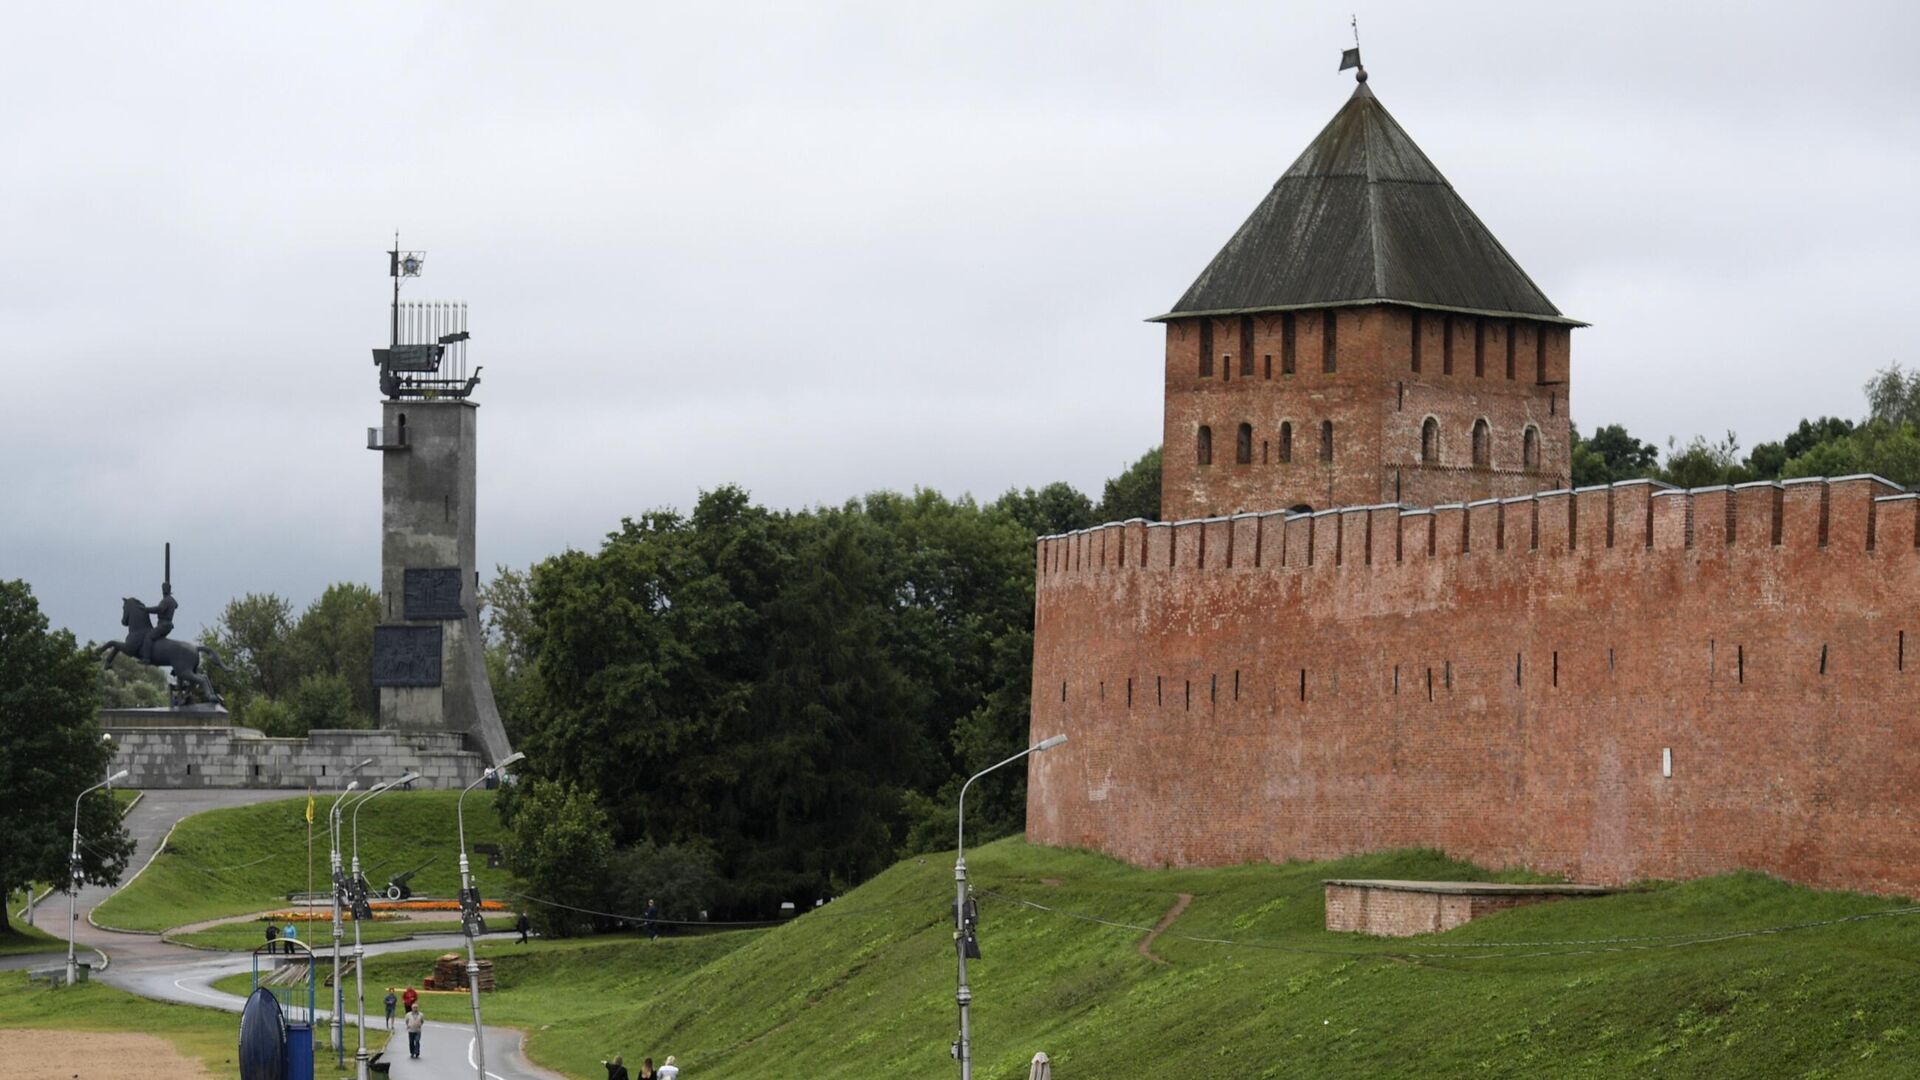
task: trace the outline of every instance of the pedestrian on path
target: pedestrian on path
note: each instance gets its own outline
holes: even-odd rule
[[[397,998],[390,987],[384,998],[385,1020],[385,1027],[388,1032],[392,1032],[396,1008]]]
[[[656,1074],[658,1080],[677,1080],[680,1074],[680,1070],[676,1063],[676,1058],[670,1054]]]
[[[408,986],[404,990],[402,994],[402,1005],[405,1010],[412,1011],[418,1000],[419,996],[418,992],[412,987]]]
[[[297,941],[299,936],[296,924],[290,922],[280,936],[284,950],[288,955],[292,955],[296,952],[294,947],[291,943]]]
[[[527,913],[523,912],[518,915],[515,924],[515,929],[519,935],[517,943],[522,944],[528,943],[528,936],[530,928],[530,921]]]
[[[653,1064],[652,1059],[649,1057],[645,1058],[640,1068],[639,1080],[656,1080],[658,1075]]]
[[[604,1060],[600,1063],[607,1069],[608,1080],[630,1080],[630,1074],[623,1062],[623,1055],[616,1054],[611,1060]]]
[[[412,1059],[419,1059],[421,1055],[421,1034],[424,1023],[424,1017],[416,1003],[409,1005],[405,1020],[405,1026],[408,1033],[409,1054]]]
[[[657,940],[659,934],[657,922],[659,915],[659,910],[655,900],[649,899],[644,912],[643,927],[651,940]]]
[[[268,954],[272,955],[277,953],[279,949],[278,939],[279,931],[278,925],[270,921],[266,924],[265,933]]]

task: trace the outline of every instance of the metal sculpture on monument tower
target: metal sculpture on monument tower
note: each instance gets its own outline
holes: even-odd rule
[[[387,258],[392,285],[388,346],[372,349],[382,400],[382,425],[367,429],[367,447],[382,455],[381,611],[373,642],[372,678],[379,695],[379,726],[386,729],[459,735],[489,762],[498,762],[511,752],[486,675],[483,647],[486,638],[479,617],[475,500],[478,404],[470,397],[480,380],[478,367],[468,370],[467,304],[449,301],[402,301],[402,284],[421,276],[426,253],[402,249],[397,233]]]
[[[168,669],[171,705],[175,710],[201,704],[218,707],[223,700],[200,669],[203,658],[210,668],[224,668],[217,653],[211,648],[174,640],[171,636],[178,604],[172,593],[171,574],[171,544],[164,547],[161,601],[151,607],[138,598],[124,597],[121,624],[128,629],[124,641],[110,641],[96,650],[109,668],[118,655],[124,654],[144,665]]]

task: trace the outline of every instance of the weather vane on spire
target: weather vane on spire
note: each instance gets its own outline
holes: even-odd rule
[[[1360,43],[1357,27],[1357,15],[1351,17],[1355,46],[1350,49],[1344,50],[1339,70],[1357,69],[1356,80],[1360,83],[1366,83],[1368,76],[1366,70],[1361,62]]]

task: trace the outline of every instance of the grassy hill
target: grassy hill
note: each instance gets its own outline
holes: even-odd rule
[[[1221,1077],[1640,1076],[1892,1077],[1912,1075],[1920,1058],[1920,914],[1878,918],[1702,943],[1702,937],[1898,910],[1900,901],[1799,889],[1759,875],[1741,874],[1508,912],[1438,936],[1385,942],[1324,932],[1320,880],[1330,876],[1506,879],[1428,852],[1396,852],[1326,863],[1144,872],[1098,856],[1003,841],[969,857],[982,904],[983,959],[972,965],[977,1074],[984,1080],[1023,1079],[1033,1051],[1046,1050],[1062,1080],[1153,1074]],[[582,1080],[601,1076],[601,1057],[676,1054],[692,1075],[755,1078],[951,1077],[954,1025],[950,858],[907,860],[839,901],[777,930],[651,942],[623,939],[484,946],[500,980],[486,1016],[528,1029],[534,1058]],[[1138,950],[1143,933],[1071,916],[1151,926],[1183,892],[1195,900],[1147,957]],[[411,953],[370,961],[369,977],[379,985],[417,982],[432,954]],[[429,997],[427,1009],[459,1016],[462,1001]]]
[[[308,889],[307,797],[300,797],[198,814],[181,821],[160,853],[133,881],[95,909],[95,921],[104,926],[130,930],[159,931],[219,917],[252,912],[284,904],[286,895]],[[432,859],[410,882],[415,892],[451,898],[458,887],[458,854],[455,818],[457,791],[391,791],[366,804],[359,814],[359,847],[364,874],[375,888],[384,885],[388,877]],[[502,841],[504,833],[492,808],[492,792],[476,791],[466,798],[467,843]],[[328,889],[326,818],[333,797],[316,798],[312,858],[313,888]],[[483,885],[507,881],[504,871],[486,871],[483,856],[473,859]]]

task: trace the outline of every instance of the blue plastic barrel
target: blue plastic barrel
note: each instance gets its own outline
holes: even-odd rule
[[[288,1023],[286,1030],[286,1067],[285,1080],[314,1080],[314,1054],[312,1025],[308,1023]]]

